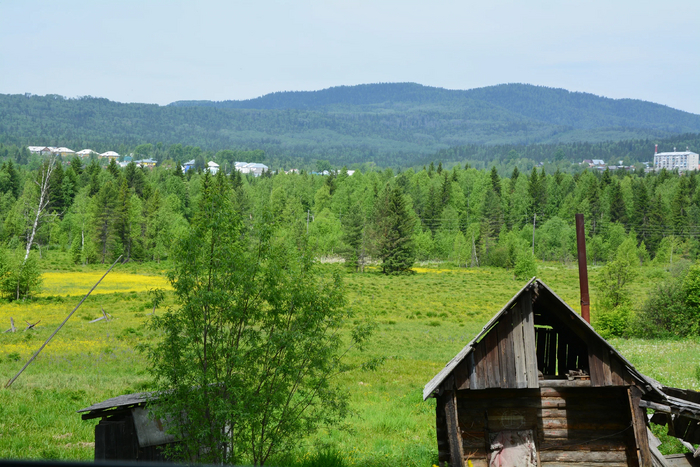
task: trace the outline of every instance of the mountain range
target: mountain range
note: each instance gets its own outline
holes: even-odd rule
[[[270,157],[280,161],[326,159],[337,165],[371,161],[381,165],[404,166],[447,148],[468,145],[488,145],[617,141],[635,139],[655,140],[685,133],[700,133],[700,116],[658,104],[634,99],[611,99],[590,94],[524,84],[506,84],[468,90],[451,90],[410,83],[382,83],[351,86],[339,86],[317,91],[277,92],[254,99],[234,101],[178,101],[166,106],[146,104],[124,104],[91,97],[68,99],[60,96],[0,95],[0,143],[91,147],[98,150],[149,143],[194,145],[206,150],[233,149],[263,149]]]

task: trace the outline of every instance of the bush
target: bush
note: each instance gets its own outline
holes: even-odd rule
[[[680,337],[695,336],[700,334],[700,265],[696,264],[685,271],[667,281],[660,284],[650,293],[648,298],[642,307],[641,312],[632,324],[634,334],[647,337],[673,336]]]
[[[631,309],[626,305],[620,305],[610,310],[601,309],[598,313],[594,314],[594,324],[596,331],[604,338],[627,336],[631,318],[633,315]]]
[[[537,274],[537,268],[534,256],[532,255],[531,251],[527,250],[519,252],[514,268],[514,278],[520,280],[524,280],[529,279]]]
[[[0,293],[6,298],[11,300],[27,298],[32,296],[40,290],[41,286],[41,273],[36,255],[32,251],[25,262],[21,252],[18,252],[8,261],[4,254],[0,255]]]

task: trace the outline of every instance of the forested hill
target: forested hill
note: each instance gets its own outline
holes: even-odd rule
[[[279,110],[288,109],[321,110],[348,110],[355,108],[359,111],[442,109],[445,113],[458,112],[470,113],[478,109],[507,118],[518,118],[585,129],[608,127],[620,127],[660,129],[675,133],[700,131],[700,116],[678,110],[662,105],[634,99],[612,99],[584,93],[524,84],[505,84],[468,90],[453,90],[424,86],[413,83],[383,83],[352,86],[340,86],[317,91],[276,92],[255,99],[236,101],[176,101],[170,106],[205,106],[218,108]],[[502,114],[491,107],[507,110],[511,115]],[[488,107],[476,106],[474,101],[485,103]]]
[[[250,101],[204,102],[177,102],[167,106],[119,103],[92,97],[69,99],[60,96],[0,95],[0,144],[66,146],[78,150],[86,147],[99,151],[132,149],[139,144],[148,143],[165,147],[175,144],[197,146],[204,150],[239,149],[263,149],[274,167],[288,168],[323,158],[335,166],[374,161],[379,166],[405,167],[414,165],[441,150],[470,145],[514,145],[641,140],[655,141],[685,133],[700,133],[700,116],[637,100],[614,100],[587,94],[527,85],[503,85],[465,91],[446,90],[409,83],[397,83],[338,87],[312,92],[287,92],[270,94]]]

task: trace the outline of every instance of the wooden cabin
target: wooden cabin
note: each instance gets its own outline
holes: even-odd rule
[[[440,465],[460,466],[550,466],[579,465],[638,466],[667,465],[647,427],[647,407],[656,410],[663,405],[660,423],[681,417],[694,427],[698,426],[696,442],[700,443],[700,405],[668,394],[670,390],[640,373],[568,305],[541,281],[533,277],[487,324],[479,334],[446,365],[424,388],[424,399],[436,397],[436,427]],[[684,437],[689,428],[684,425]]]
[[[162,422],[151,414],[146,406],[150,402],[154,400],[153,393],[135,393],[115,397],[80,410],[83,420],[102,418],[95,427],[95,461],[110,461],[114,460],[131,461],[165,461],[162,448],[166,445],[174,442],[174,436],[167,434]]]

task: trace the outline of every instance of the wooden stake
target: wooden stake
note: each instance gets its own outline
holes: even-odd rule
[[[122,254],[120,256],[97,282],[73,310],[50,336],[23,367],[13,378],[9,380],[5,386],[7,390],[11,385],[31,363],[39,354],[50,341],[88,297],[112,269],[122,257]]]

